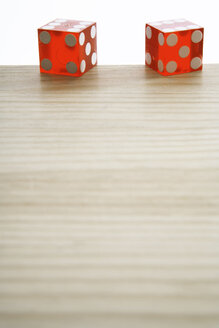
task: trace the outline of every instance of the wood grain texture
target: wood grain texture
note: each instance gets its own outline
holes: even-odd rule
[[[40,75],[37,67],[0,67],[0,328],[63,328],[67,327],[88,328],[146,328],[219,328],[219,65],[206,65],[203,71],[165,78],[142,66],[121,66],[97,67],[81,78],[77,79],[61,76]]]

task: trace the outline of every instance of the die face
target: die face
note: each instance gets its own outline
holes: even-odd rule
[[[197,25],[183,19],[172,21],[157,22],[149,24],[146,24],[146,64],[158,72],[163,75],[171,75],[200,70],[202,69],[203,45],[204,29]]]
[[[77,76],[81,76],[96,65],[97,61],[96,27],[96,23],[85,22],[73,21],[58,19],[38,29],[39,54],[40,60],[40,71],[44,73]],[[55,25],[48,25],[53,24]]]
[[[58,18],[54,20],[45,25],[44,25],[39,29],[47,30],[51,30],[64,32],[64,31],[68,32],[72,32],[77,33],[81,32],[88,27],[92,26],[94,23],[95,22],[81,21],[76,20],[58,19]]]
[[[148,25],[155,28],[164,33],[167,33],[179,31],[184,31],[193,29],[197,29],[202,28],[202,27],[187,20],[182,18],[182,19],[167,20],[163,21],[153,22],[149,23]]]

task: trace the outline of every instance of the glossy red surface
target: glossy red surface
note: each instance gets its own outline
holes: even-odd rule
[[[203,28],[188,21],[182,19],[181,22],[174,21],[158,22],[146,24],[146,65],[157,71],[159,73],[163,75],[171,75],[190,72],[202,69],[203,49],[203,44],[204,30]]]
[[[40,71],[44,73],[77,76],[81,76],[95,66],[97,62],[96,26],[96,23],[85,22],[86,26],[79,21],[63,20],[65,22],[58,22],[61,20],[56,20],[38,29],[39,54],[40,62]],[[76,42],[74,46],[69,46],[66,41],[66,36],[71,35]],[[74,71],[72,71],[72,66],[74,67]],[[42,32],[47,32],[43,34]]]

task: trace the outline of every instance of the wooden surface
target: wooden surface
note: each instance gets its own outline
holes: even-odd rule
[[[143,66],[97,67],[81,78],[40,75],[37,67],[0,67],[0,289],[0,328],[7,328],[115,328],[189,328],[219,328],[219,65],[205,65],[205,71],[165,78]]]

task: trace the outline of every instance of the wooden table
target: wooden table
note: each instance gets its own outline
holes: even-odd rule
[[[0,292],[0,328],[146,328],[219,328],[219,65],[206,65],[203,71],[166,78],[142,66],[99,66],[81,78],[45,75],[40,75],[37,67],[0,67]]]

